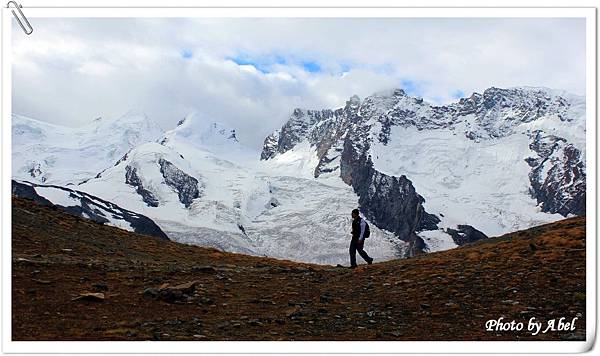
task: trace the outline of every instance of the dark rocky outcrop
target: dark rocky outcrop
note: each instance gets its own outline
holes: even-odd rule
[[[230,131],[230,135],[228,136],[228,140],[229,139],[235,142],[239,142],[237,138],[236,132],[235,129],[233,129]]]
[[[299,109],[295,109],[290,118],[281,128],[278,140],[277,151],[279,153],[283,153],[291,149],[304,138],[305,138],[309,129],[315,122],[316,117],[314,116],[312,111],[306,111]]]
[[[41,168],[41,164],[37,163],[35,163],[28,171],[31,177],[35,178],[40,177],[41,182],[45,182],[47,178],[42,176],[44,172],[43,172]]]
[[[488,238],[489,237],[482,232],[469,225],[458,225],[456,229],[447,228],[446,231],[452,238],[456,244],[460,246],[469,243]]]
[[[15,196],[27,199],[32,200],[43,205],[50,206],[54,205],[54,204],[42,196],[37,193],[34,187],[35,185],[32,183],[23,183],[12,180],[11,187],[12,191],[12,195]]]
[[[538,130],[531,135],[532,140],[530,147],[539,157],[529,157],[525,160],[532,168],[529,177],[531,185],[530,193],[536,200],[544,212],[560,214],[565,217],[569,214],[580,215],[586,215],[586,182],[585,165],[580,151],[571,144],[567,143],[565,139],[552,135],[547,135],[543,132]]]
[[[136,188],[136,192],[141,196],[143,200],[148,206],[152,207],[156,207],[159,205],[159,201],[152,192],[145,188],[144,187],[142,181],[137,172],[137,168],[128,165],[125,167],[126,171],[125,178],[125,183],[132,186]]]
[[[363,215],[377,227],[393,232],[402,240],[409,243],[409,247],[406,252],[407,257],[422,253],[425,248],[425,242],[415,233],[420,230],[437,229],[437,225],[440,221],[436,216],[425,212],[423,205],[425,199],[416,192],[410,180],[403,175],[399,177],[391,176],[382,173],[373,168],[373,164],[370,157],[356,156],[351,153],[353,149],[347,146],[341,164],[342,177],[346,183],[351,185],[358,196],[360,209]]]
[[[164,178],[166,184],[172,188],[177,192],[180,202],[184,204],[187,208],[190,206],[194,199],[200,197],[200,191],[198,187],[198,180],[195,178],[190,176],[178,168],[170,162],[162,158],[159,158],[160,171]]]
[[[278,150],[279,130],[277,130],[265,138],[261,155],[261,160],[267,160],[274,157],[277,154]]]
[[[42,205],[55,207],[72,215],[92,220],[102,224],[109,224],[115,220],[127,222],[136,233],[158,237],[164,239],[168,239],[167,235],[152,220],[145,216],[122,208],[113,203],[101,199],[81,191],[77,191],[58,186],[50,185],[43,185],[27,182],[19,182],[12,179],[12,195],[15,196],[32,200]],[[73,205],[63,206],[53,203],[35,189],[40,187],[46,189],[58,190],[67,193],[69,197],[73,200]]]

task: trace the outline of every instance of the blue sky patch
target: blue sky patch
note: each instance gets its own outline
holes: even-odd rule
[[[311,73],[321,73],[323,70],[319,62],[312,60],[289,58],[280,54],[273,54],[252,56],[244,53],[241,53],[235,56],[227,57],[228,60],[230,60],[239,65],[252,65],[259,71],[263,73],[269,73],[274,71],[273,67],[277,65],[284,65],[288,64],[300,66],[304,71]],[[345,72],[350,68],[348,65],[340,65]]]
[[[465,93],[461,90],[456,90],[452,95],[453,98],[458,99],[465,97]]]
[[[313,73],[317,73],[321,72],[321,67],[317,62],[313,61],[303,61],[301,64],[303,69],[308,72]]]
[[[263,73],[269,73],[270,71],[270,65],[263,62],[251,59],[248,57],[241,55],[242,56],[232,57],[228,57],[228,59],[232,61],[238,65],[250,65],[254,66],[257,70]]]
[[[254,66],[257,70],[263,73],[269,73],[273,71],[272,67],[277,64],[286,64],[287,62],[286,58],[278,54],[257,56],[252,56],[245,54],[240,54],[233,57],[226,57],[230,60],[239,65],[250,65]]]
[[[181,51],[181,57],[185,59],[189,59],[193,57],[193,53],[192,51],[188,49],[185,49]]]
[[[402,88],[406,93],[407,94],[411,96],[421,96],[421,91],[417,83],[411,80],[406,79],[401,81],[401,86]]]

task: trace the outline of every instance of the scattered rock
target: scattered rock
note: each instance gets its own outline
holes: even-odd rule
[[[105,296],[104,293],[97,293],[85,292],[87,293],[82,293],[78,296],[72,299],[72,301],[90,301],[101,302],[105,300]]]
[[[211,273],[216,273],[217,271],[217,269],[211,266],[196,266],[192,267],[192,272]]]
[[[168,289],[180,291],[183,293],[189,294],[192,293],[195,289],[196,285],[198,285],[200,281],[193,281],[185,283],[184,283],[177,285],[173,287],[169,287]]]
[[[52,282],[52,281],[37,279],[31,279],[34,281],[40,284],[51,284]]]
[[[402,284],[408,284],[412,283],[412,280],[408,279],[403,279],[405,280],[402,280],[395,282],[395,285]]]
[[[213,305],[215,304],[214,300],[208,297],[201,297],[198,304],[203,305]]]
[[[453,302],[449,302],[445,303],[445,306],[451,309],[459,309],[459,305],[457,303]]]
[[[152,299],[154,299],[158,297],[159,293],[158,289],[154,288],[147,288],[142,292],[144,297],[154,298]]]
[[[333,297],[331,295],[327,294],[324,294],[320,296],[320,303],[331,303],[333,301]]]
[[[506,300],[502,300],[501,303],[509,305],[518,305],[519,303],[518,301],[510,300],[512,299],[508,299]]]
[[[183,300],[185,298],[184,293],[180,290],[175,290],[168,288],[167,289],[161,290],[159,292],[158,299],[162,300],[169,303],[175,303],[175,302]]]
[[[108,287],[106,283],[96,283],[91,286],[95,289],[95,291],[99,292],[108,291]]]
[[[290,308],[288,308],[285,310],[285,314],[287,317],[291,317],[297,315],[299,311],[300,313],[301,307],[297,305]]]
[[[178,319],[173,319],[175,320],[168,320],[163,323],[166,325],[179,325],[183,323],[183,321]]]
[[[265,304],[276,305],[276,302],[268,299],[260,299],[259,301],[260,303]]]

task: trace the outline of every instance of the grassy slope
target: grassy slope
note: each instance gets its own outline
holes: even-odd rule
[[[12,261],[12,340],[377,340],[506,340],[525,339],[548,340],[565,338],[570,332],[550,332],[533,337],[525,332],[485,332],[486,320],[502,317],[525,322],[532,316],[543,320],[560,317],[571,319],[578,315],[576,336],[585,332],[585,217],[573,218],[479,242],[452,250],[424,255],[416,258],[378,263],[353,270],[220,252],[216,250],[168,242],[93,223],[23,199],[13,198]],[[196,290],[181,300],[170,302],[143,295],[142,291],[168,283],[174,285],[197,280]],[[72,301],[81,293],[102,290],[106,286],[104,301]]]

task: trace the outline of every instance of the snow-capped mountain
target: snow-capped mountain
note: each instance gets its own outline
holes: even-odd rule
[[[187,116],[172,130],[165,133],[155,142],[147,142],[133,148],[93,178],[77,184],[76,189],[112,202],[119,206],[151,218],[174,241],[216,247],[223,250],[322,263],[346,263],[350,228],[350,211],[356,207],[358,198],[351,188],[338,179],[317,181],[301,166],[295,165],[291,152],[267,163],[259,161],[260,152],[248,149],[239,143],[233,129],[193,114]],[[369,252],[379,260],[395,258],[404,254],[405,244],[390,233],[373,226]]]
[[[311,262],[335,264],[347,263],[351,210],[359,206],[372,227],[366,250],[379,261],[430,251],[448,249],[467,242],[560,219],[569,214],[585,214],[585,103],[582,97],[539,88],[490,89],[447,106],[434,106],[399,89],[375,94],[362,100],[352,96],[343,108],[319,110],[295,109],[287,123],[266,138],[262,152],[249,149],[238,142],[238,131],[195,114],[188,115],[164,133],[143,114],[129,114],[117,120],[91,123],[87,128],[68,129],[13,115],[13,177],[19,180],[75,185],[71,188],[153,220],[171,240],[231,251]],[[53,202],[64,198],[47,189],[36,189],[38,195]]]
[[[283,127],[266,138],[261,156],[262,160],[274,160],[290,151],[304,150],[312,162],[305,167],[317,178],[336,176],[354,188],[364,214],[380,228],[396,233],[401,239],[411,244],[411,252],[445,249],[489,235],[496,235],[556,220],[570,214],[585,215],[585,102],[583,97],[549,89],[524,87],[507,89],[491,88],[447,106],[434,106],[399,89],[375,94],[361,101],[355,95],[341,109],[309,110],[296,109]]]
[[[116,119],[97,118],[85,126],[77,128],[72,128],[51,124],[14,114],[12,116],[12,162],[13,178],[47,184],[67,185],[76,184],[95,176],[102,170],[111,165],[131,148],[145,142],[156,141],[163,133],[162,129],[144,114],[132,111]]]

